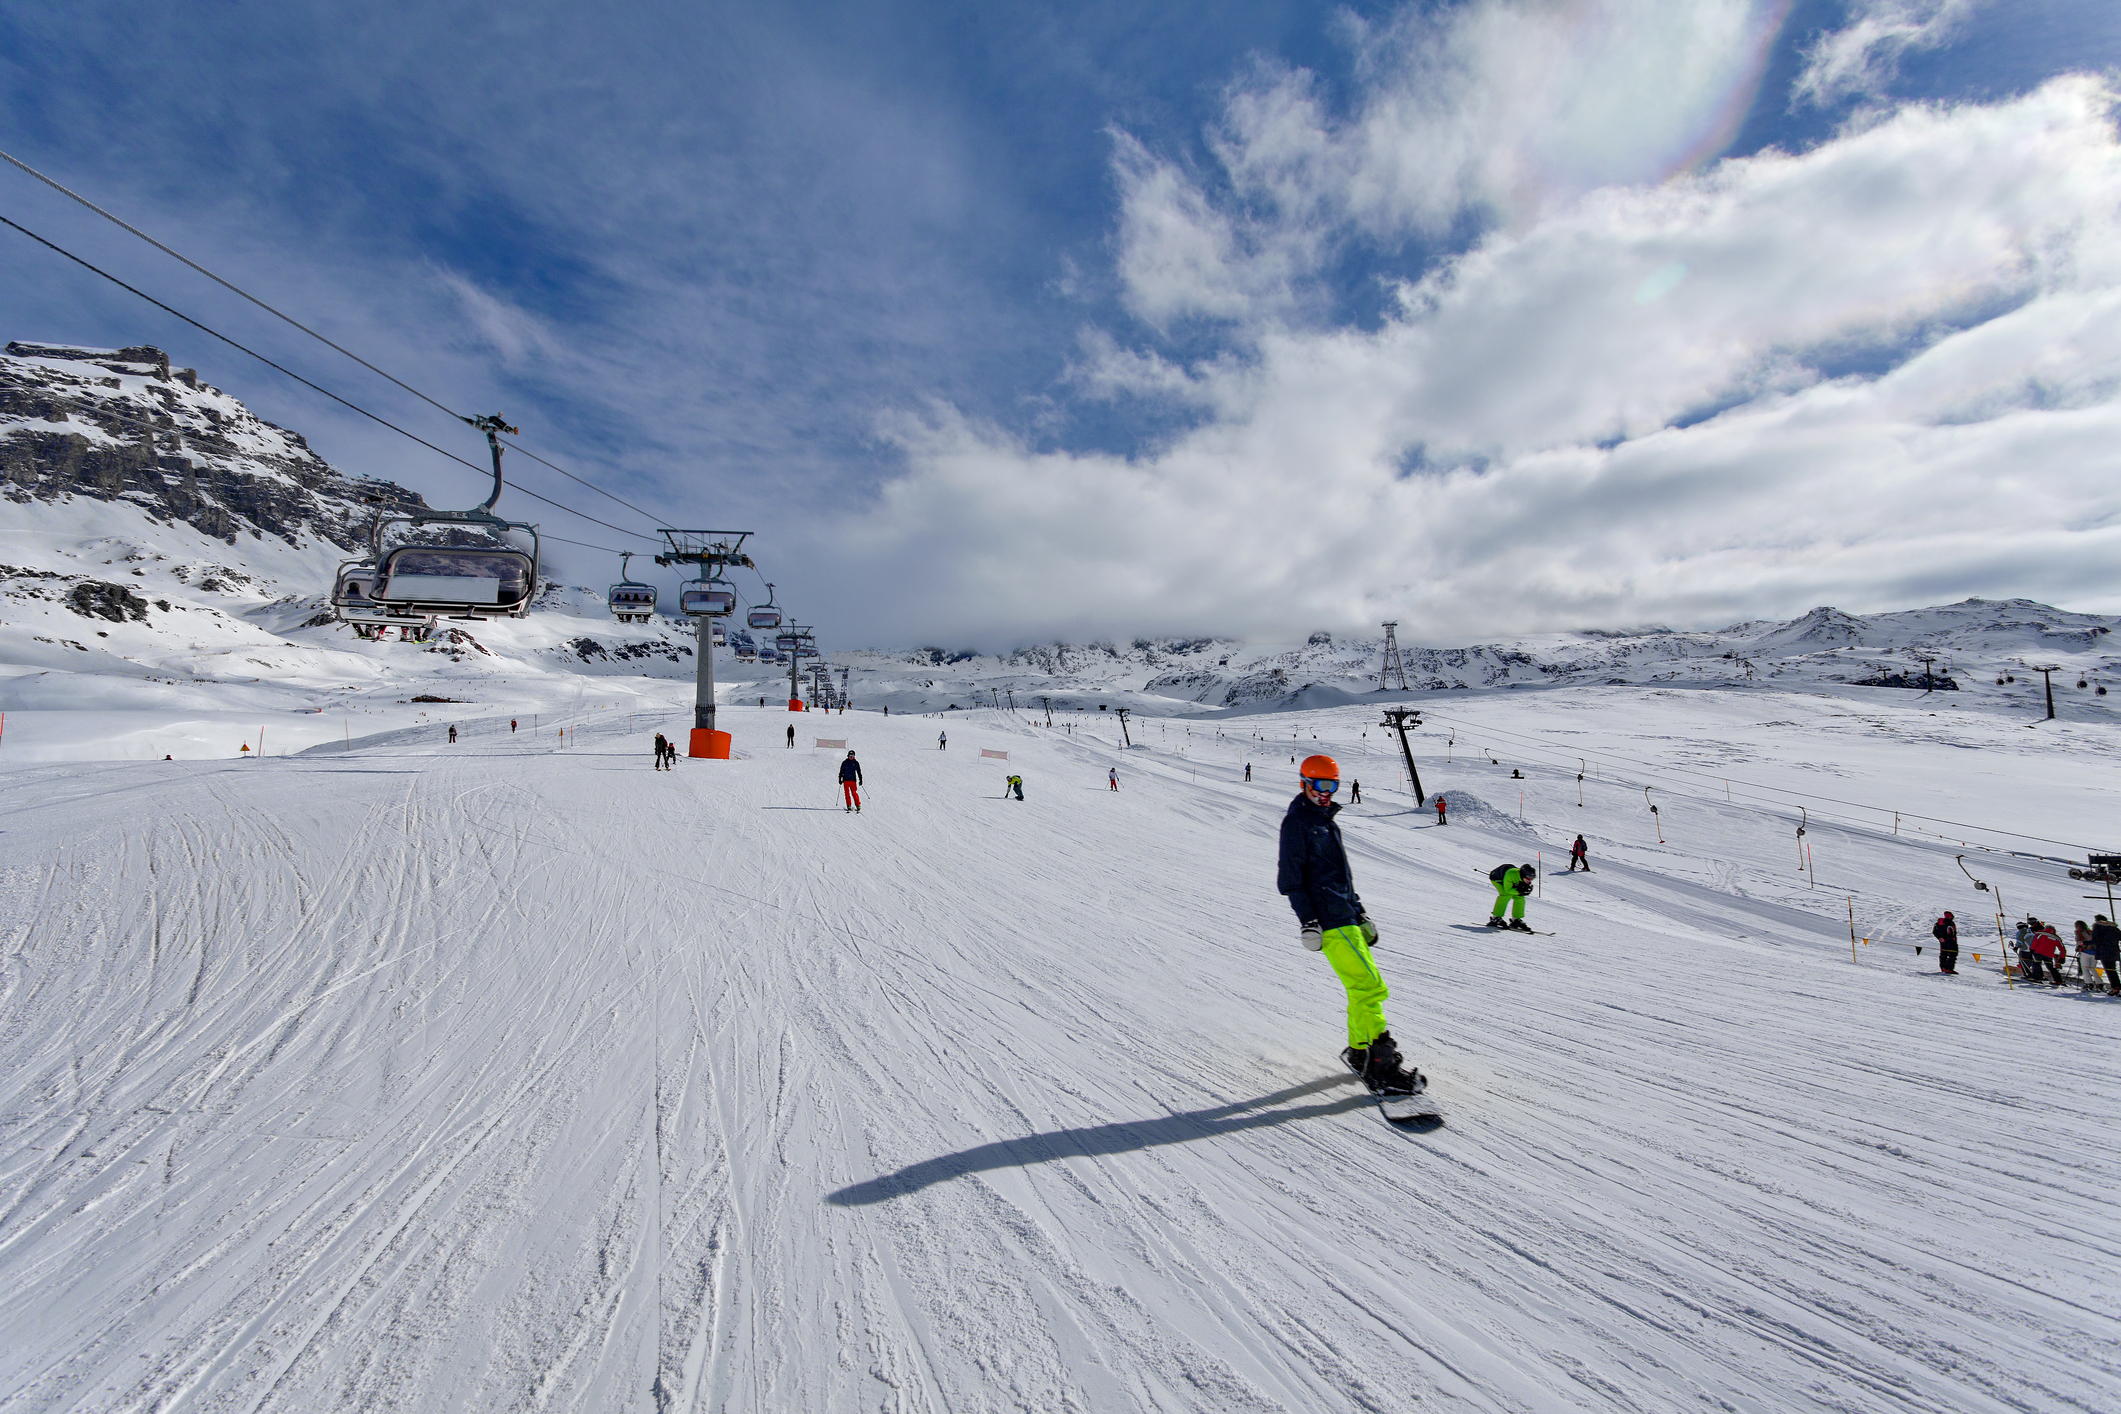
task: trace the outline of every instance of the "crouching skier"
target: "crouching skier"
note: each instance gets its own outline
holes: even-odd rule
[[[1331,798],[1340,785],[1338,763],[1327,755],[1313,755],[1301,763],[1301,791],[1289,806],[1281,826],[1277,888],[1288,899],[1299,920],[1301,941],[1308,950],[1322,951],[1346,989],[1348,1046],[1341,1058],[1371,1091],[1384,1096],[1420,1093],[1426,1082],[1419,1072],[1406,1067],[1388,1027],[1383,1004],[1390,993],[1370,953],[1379,932],[1361,907],[1335,818],[1340,808]]]
[[[1532,931],[1524,921],[1525,899],[1532,893],[1537,870],[1532,863],[1520,865],[1500,864],[1488,876],[1496,888],[1497,897],[1487,926],[1528,932]],[[1507,907],[1512,916],[1505,923],[1504,915]]]

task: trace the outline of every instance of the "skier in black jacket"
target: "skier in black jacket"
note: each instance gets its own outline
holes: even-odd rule
[[[1956,921],[1951,911],[1947,911],[1936,921],[1932,931],[1939,947],[1939,969],[1946,974],[1955,974],[1958,949],[1958,934]]]
[[[861,809],[859,788],[862,778],[861,768],[854,750],[849,750],[839,769],[838,777],[843,789],[843,802],[848,813],[859,813]]]
[[[1331,800],[1339,785],[1339,766],[1330,756],[1312,755],[1301,764],[1301,791],[1289,806],[1280,830],[1277,888],[1288,899],[1299,920],[1301,941],[1308,950],[1322,951],[1346,989],[1348,1044],[1341,1058],[1372,1092],[1387,1095],[1417,1094],[1426,1084],[1419,1072],[1406,1067],[1388,1028],[1383,1006],[1389,992],[1370,951],[1380,934],[1361,906],[1335,819],[1340,807]]]

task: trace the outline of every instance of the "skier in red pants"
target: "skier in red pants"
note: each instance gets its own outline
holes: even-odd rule
[[[854,750],[849,750],[839,769],[839,779],[843,789],[843,799],[847,812],[859,813],[861,806],[859,788],[862,778],[861,768]]]

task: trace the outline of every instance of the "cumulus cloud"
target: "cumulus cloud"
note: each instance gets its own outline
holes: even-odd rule
[[[1822,36],[1805,54],[1805,65],[1792,91],[1796,101],[1822,105],[1853,96],[1871,96],[1880,93],[1893,76],[1899,58],[1912,51],[1939,47],[1949,41],[1974,7],[1974,0],[1857,0],[1850,8],[1848,25]]]
[[[1652,182],[1607,182],[1504,227],[1400,289],[1397,307],[1374,329],[1320,327],[1290,320],[1282,293],[1245,269],[1267,236],[1205,244],[1185,282],[1233,328],[1219,355],[1183,368],[1105,337],[1085,341],[1087,378],[1193,408],[1191,429],[1136,457],[1040,452],[940,407],[887,429],[911,470],[828,536],[842,571],[877,586],[861,635],[887,641],[915,631],[992,644],[1053,633],[1349,630],[1395,616],[1426,640],[1652,619],[1699,624],[1832,602],[1860,610],[1976,593],[2026,593],[2086,607],[2121,607],[2121,235],[2121,158],[2110,91],[2079,76],[1993,106],[1908,107],[1800,154],[1769,152]],[[1378,206],[1354,168],[1326,164],[1303,203],[1299,222],[1347,226]],[[1199,196],[1202,229],[1234,220],[1233,208]]]
[[[1431,14],[1412,7],[1379,26],[1345,20],[1361,88],[1352,112],[1336,115],[1309,72],[1264,63],[1229,88],[1223,120],[1208,137],[1217,170],[1199,178],[1120,133],[1115,167],[1122,199],[1116,258],[1132,312],[1161,327],[1182,316],[1229,319],[1298,311],[1303,281],[1335,242],[1355,238],[1389,245],[1446,231],[1467,216],[1521,225],[1591,189],[1660,179],[1726,146],[1752,95],[1787,5],[1756,0],[1703,0],[1679,7],[1650,0],[1496,0]]]

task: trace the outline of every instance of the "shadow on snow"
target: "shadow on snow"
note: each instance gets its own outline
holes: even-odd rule
[[[1110,1156],[1347,1112],[1376,1103],[1366,1092],[1328,1103],[1245,1114],[1355,1082],[1352,1075],[1329,1076],[1242,1102],[1154,1118],[1075,1128],[998,1141],[912,1164],[903,1169],[829,1193],[825,1201],[841,1206],[863,1206],[916,1192],[932,1185],[982,1171],[1021,1167],[1068,1158]]]

